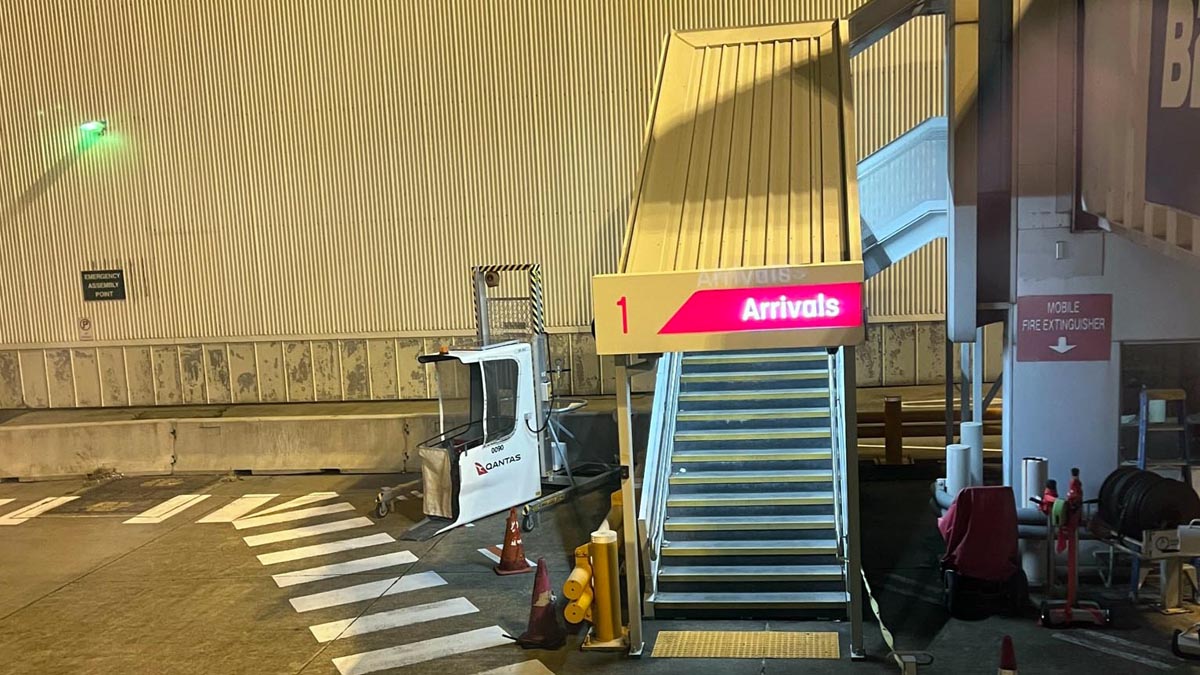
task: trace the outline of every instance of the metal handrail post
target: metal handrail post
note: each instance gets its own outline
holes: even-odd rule
[[[638,656],[643,652],[641,598],[641,583],[639,559],[640,549],[637,537],[635,479],[636,473],[632,424],[631,386],[628,369],[628,356],[615,357],[617,420],[620,463],[624,539],[625,543],[625,579],[627,586],[627,609],[629,625],[628,642],[630,656]]]
[[[858,486],[858,456],[856,410],[856,379],[854,347],[843,347],[839,352],[841,363],[841,387],[840,398],[842,402],[845,453],[844,468],[847,496],[845,505],[848,517],[847,540],[847,585],[850,597],[851,646],[850,655],[853,660],[865,659],[862,616],[863,592],[860,541],[860,523]]]

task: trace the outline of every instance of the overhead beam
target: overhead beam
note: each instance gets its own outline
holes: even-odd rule
[[[848,19],[850,35],[850,57],[855,56],[877,42],[912,18],[925,15],[942,14],[946,12],[946,0],[870,0],[850,15]]]

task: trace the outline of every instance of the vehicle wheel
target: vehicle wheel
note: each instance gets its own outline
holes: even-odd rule
[[[957,600],[958,590],[958,585],[957,574],[952,570],[948,570],[944,572],[944,606],[948,613],[953,617],[957,617],[958,604]]]
[[[1026,607],[1029,601],[1028,596],[1028,580],[1023,570],[1018,570],[1010,581],[1008,590],[1008,609],[1010,614],[1014,616],[1018,616],[1022,614]]]
[[[537,525],[536,512],[531,512],[523,515],[521,523],[522,531],[527,533],[533,531]]]
[[[376,516],[381,519],[387,516],[390,510],[388,503],[382,499],[377,499],[375,511]]]

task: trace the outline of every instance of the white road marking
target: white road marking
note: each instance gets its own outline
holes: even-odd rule
[[[531,660],[476,673],[475,675],[554,675],[554,673],[538,660]]]
[[[477,551],[489,559],[496,564],[500,564],[503,547],[501,546],[493,546],[489,547],[477,549]],[[526,562],[531,566],[536,566],[536,563],[526,558]]]
[[[16,498],[0,498],[0,506],[10,503],[16,500],[14,499]]]
[[[285,587],[367,571],[416,562],[417,557],[408,551],[404,551],[369,558],[361,559],[275,575],[272,577],[279,587]]]
[[[1117,637],[1113,635],[1090,630],[1079,631],[1080,635],[1122,646],[1123,648],[1136,650],[1157,657],[1171,661],[1176,658],[1170,651]]]
[[[1055,633],[1050,637],[1069,643],[1116,657],[1141,664],[1155,669],[1168,671],[1174,669],[1175,665],[1124,651],[1120,648],[1113,646],[1109,646],[1099,642],[1086,639],[1077,634]]]
[[[411,493],[410,494],[418,498],[423,498],[424,495],[422,491],[418,490],[413,490],[409,492]]]
[[[70,497],[45,498],[23,508],[11,512],[0,517],[0,526],[18,525],[30,519],[71,501],[80,498],[76,496],[68,496]]]
[[[333,492],[314,492],[296,498],[254,514],[256,517],[290,509],[300,506],[330,499],[337,497],[339,493]]]
[[[263,505],[279,495],[277,494],[250,494],[238,498],[228,504],[197,521],[199,523],[229,523]]]
[[[271,553],[256,556],[262,565],[269,565],[328,554],[390,543],[396,540],[386,532],[367,536],[314,545],[297,548]]]
[[[455,598],[419,605],[311,626],[309,628],[318,642],[323,643],[339,639],[431,621],[439,619],[475,613],[480,610],[464,597]]]
[[[446,585],[447,581],[435,572],[431,571],[365,583],[339,589],[293,598],[289,601],[297,612],[305,612],[374,599],[406,592]]]
[[[244,529],[279,523],[305,519],[330,514],[354,510],[353,506],[347,502],[338,504],[309,508],[263,516],[257,515],[236,520],[233,523],[236,529]]]
[[[124,524],[158,524],[205,500],[212,495],[178,495],[144,512],[125,521]]]
[[[494,647],[513,644],[512,640],[505,636],[505,631],[498,625],[485,628],[352,655],[333,659],[333,663],[342,675],[362,675],[389,668],[396,668],[424,662],[443,657]]]
[[[246,544],[251,547],[298,539],[370,526],[374,524],[368,517],[358,517],[345,520],[337,521],[244,537]]]

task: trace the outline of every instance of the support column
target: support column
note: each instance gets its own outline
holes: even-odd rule
[[[983,423],[984,419],[983,389],[984,369],[983,371],[984,357],[983,353],[984,347],[984,327],[978,327],[976,339],[971,349],[972,354],[971,371],[971,401],[972,421]],[[963,423],[967,421],[964,416]],[[963,392],[964,398],[967,392]]]
[[[953,342],[966,343],[975,340],[977,320],[977,254],[978,140],[979,0],[947,0],[947,109],[949,117],[948,151],[949,188],[950,199],[947,256],[947,335]],[[965,390],[962,394],[965,403],[968,394]]]
[[[614,358],[615,364],[615,388],[621,483],[624,545],[625,549],[625,575],[627,598],[629,656],[640,656],[643,650],[641,600],[642,596],[640,572],[635,485],[635,470],[630,376],[628,370],[629,356],[618,356]]]

